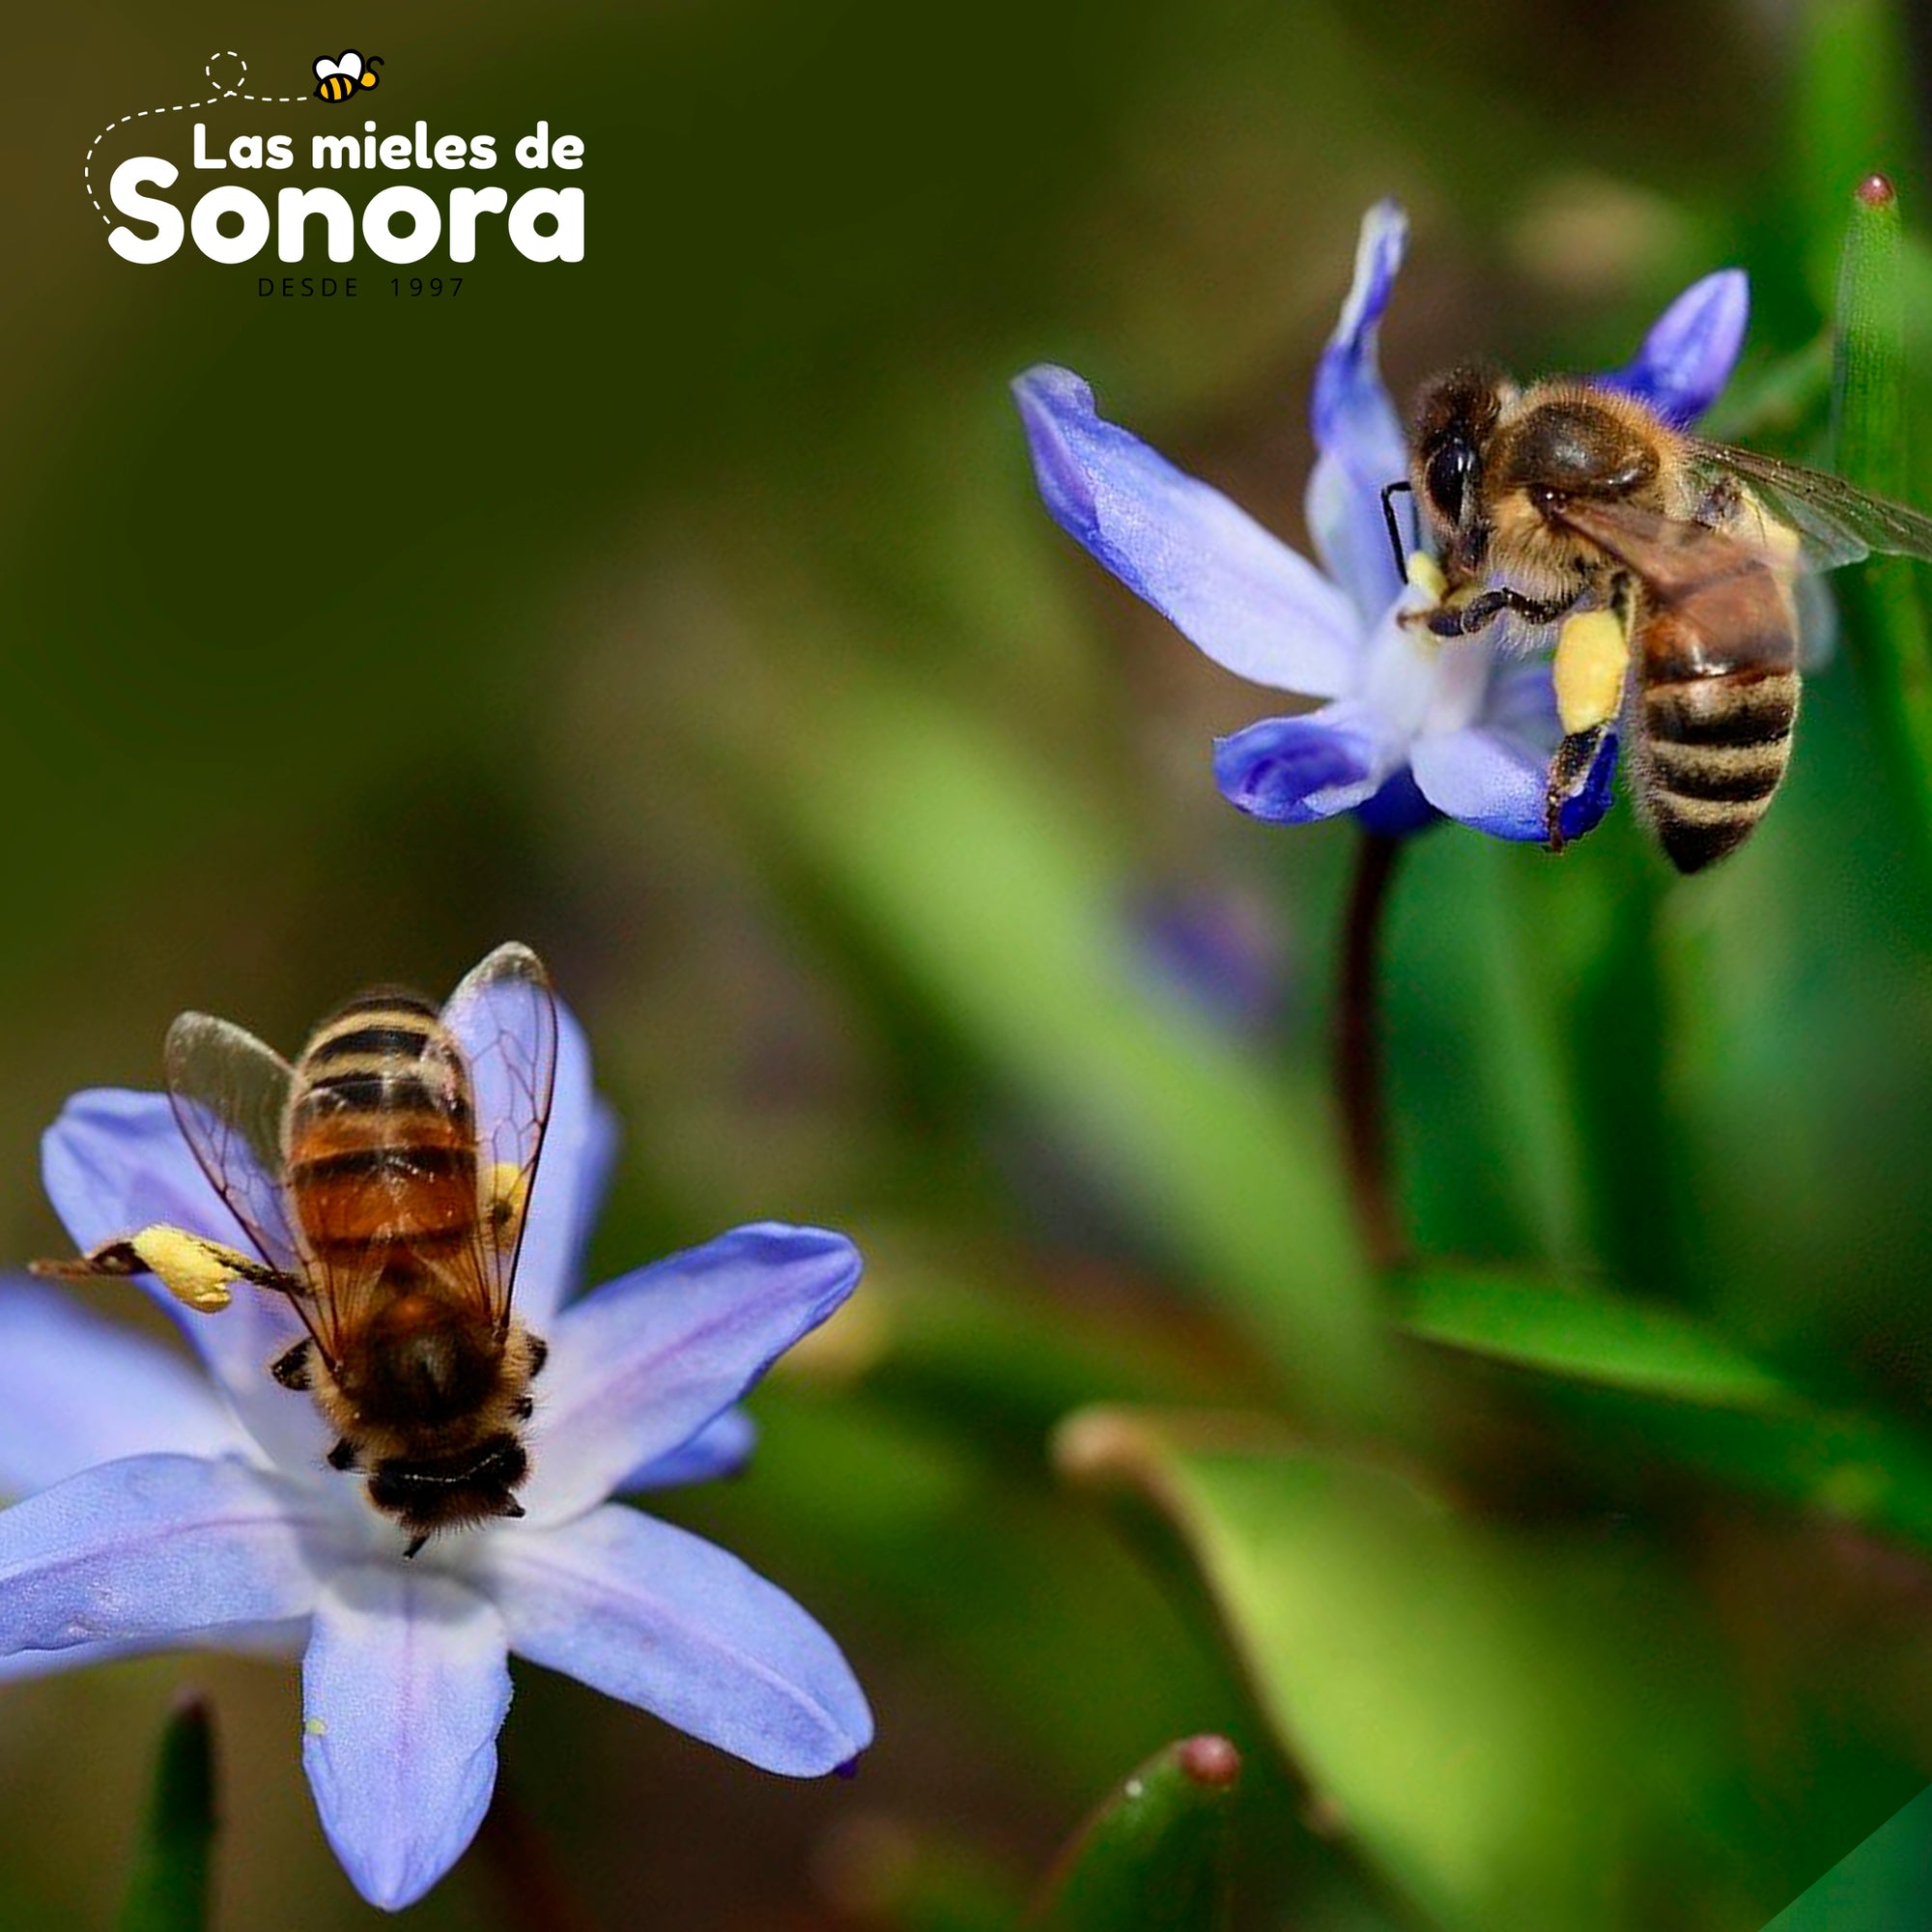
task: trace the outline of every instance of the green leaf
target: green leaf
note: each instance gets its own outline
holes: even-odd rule
[[[1424,1340],[1556,1378],[1551,1393],[1591,1432],[1650,1462],[1663,1458],[1725,1483],[1770,1494],[1798,1509],[1907,1539],[1932,1549],[1932,1442],[1901,1420],[1844,1409],[1771,1371],[1714,1332],[1678,1312],[1626,1298],[1609,1289],[1497,1270],[1436,1265],[1417,1270],[1406,1280],[1406,1331]]]
[[[1298,1444],[1263,1419],[1149,1417],[1100,1408],[1072,1418],[1059,1439],[1061,1466],[1075,1478],[1153,1505],[1183,1540],[1276,1737],[1313,1788],[1312,1804],[1438,1924],[1459,1932],[1598,1932],[1653,1922],[1696,1868],[1728,1864],[1748,1826],[1749,1799],[1726,1771],[1729,1709],[1715,1644],[1698,1609],[1640,1548],[1544,1526],[1522,1532],[1470,1520],[1407,1476]]]
[[[1873,176],[1855,193],[1840,272],[1833,386],[1835,465],[1845,478],[1881,497],[1899,497],[1905,490],[1904,324],[1902,226],[1896,196],[1884,177]],[[1923,567],[1902,557],[1876,557],[1857,572],[1845,591],[1854,657],[1878,719],[1886,767],[1908,820],[1918,831],[1921,859],[1932,867],[1932,643],[1917,573]]]
[[[1492,1269],[1430,1266],[1405,1278],[1406,1329],[1419,1338],[1562,1377],[1717,1407],[1760,1410],[1794,1404],[1797,1398],[1778,1378],[1715,1333],[1674,1310],[1637,1302],[1608,1290]]]
[[[215,1827],[213,1752],[209,1709],[198,1696],[180,1702],[163,1731],[156,1759],[149,1812],[118,1924],[118,1932],[203,1932],[209,1921],[211,1851]]]
[[[1198,1736],[1170,1745],[1142,1766],[1110,1796],[1062,1854],[1030,1923],[1038,1932],[1214,1932],[1225,1923],[1228,1902],[1226,1866],[1228,1817],[1241,1764],[1234,1746],[1219,1736]]]

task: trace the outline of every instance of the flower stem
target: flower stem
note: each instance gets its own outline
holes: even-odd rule
[[[497,1787],[475,1840],[500,1905],[500,1923],[512,1932],[594,1932],[592,1921],[567,1883],[562,1865],[500,1768]]]
[[[1403,840],[1364,830],[1358,847],[1348,903],[1337,1009],[1334,1074],[1352,1205],[1363,1245],[1373,1265],[1386,1269],[1401,1261],[1406,1246],[1394,1193],[1388,1150],[1379,1015],[1381,940],[1385,908]]]

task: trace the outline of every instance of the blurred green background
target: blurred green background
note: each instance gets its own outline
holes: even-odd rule
[[[1882,165],[1923,217],[1926,46],[1873,4],[1011,4],[927,15],[898,5],[419,6],[374,23],[324,10],[64,9],[20,24],[1,141],[13,262],[0,372],[8,667],[0,775],[9,871],[0,1125],[7,1254],[63,1248],[37,1183],[36,1136],[76,1087],[155,1084],[167,1018],[192,1005],[284,1044],[361,983],[402,978],[438,991],[505,936],[533,943],[588,1026],[629,1141],[594,1259],[605,1273],[756,1216],[844,1227],[871,1258],[860,1299],[756,1399],[765,1442],[746,1478],[668,1505],[796,1593],[843,1641],[877,1708],[881,1740],[853,1784],[782,1786],[541,1672],[521,1673],[503,1775],[595,1923],[718,1931],[996,1925],[1094,1800],[1170,1738],[1222,1728],[1248,1757],[1236,1818],[1236,1923],[1335,1932],[1441,1925],[1751,1931],[1932,1777],[1932,1242],[1924,1171],[1932,1138],[1932,884],[1878,767],[1849,652],[1811,682],[1792,780],[1763,834],[1716,877],[1672,883],[1622,812],[1561,863],[1448,828],[1408,856],[1390,914],[1388,1040],[1399,1178],[1420,1250],[1481,1267],[1374,1284],[1349,1227],[1323,1074],[1349,827],[1286,834],[1239,819],[1211,790],[1208,740],[1267,711],[1061,539],[1036,501],[1005,384],[1041,357],[1079,368],[1113,413],[1299,542],[1307,383],[1372,199],[1402,198],[1415,238],[1383,339],[1396,393],[1472,351],[1528,369],[1619,362],[1669,295],[1725,262],[1750,269],[1758,305],[1730,429],[1815,461],[1826,419],[1816,359],[1850,186]],[[390,128],[582,137],[586,260],[537,267],[486,241],[455,298],[401,300],[364,250],[355,302],[258,298],[255,265],[120,262],[80,187],[87,142],[128,110],[202,97],[208,53],[236,48],[260,91],[292,92],[346,38],[387,63],[365,111]],[[322,1844],[298,1764],[290,1670],[200,1658],[118,1666],[0,1698],[0,1921],[106,1922],[172,1686],[211,1690],[223,1763],[217,1923],[231,1928],[373,1924]],[[414,1916],[424,1927],[515,1923],[477,1853]],[[1161,962],[1176,923],[1236,959],[1236,1012]],[[1916,306],[1917,500],[1932,504],[1932,353]],[[311,128],[307,110],[229,103],[206,112],[212,135]]]

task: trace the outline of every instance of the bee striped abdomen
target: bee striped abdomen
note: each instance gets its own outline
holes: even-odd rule
[[[285,1136],[287,1182],[305,1235],[319,1260],[344,1262],[359,1256],[396,1260],[475,1239],[479,1210],[473,1103],[463,1055],[430,1007],[408,996],[385,993],[355,1002],[318,1030],[298,1065]]]
[[[1786,771],[1799,699],[1795,624],[1784,585],[1771,572],[1758,568],[1708,585],[1674,606],[1647,612],[1640,626],[1639,647],[1645,669],[1637,700],[1637,752],[1640,790],[1661,844],[1680,871],[1696,871],[1738,847],[1761,819]]]

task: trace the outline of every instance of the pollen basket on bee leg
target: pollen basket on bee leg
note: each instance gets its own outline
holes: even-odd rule
[[[1567,738],[1590,731],[1613,719],[1619,708],[1631,652],[1625,620],[1612,610],[1598,610],[1572,616],[1561,627],[1552,663],[1552,677],[1560,723]]]
[[[106,1243],[74,1262],[35,1262],[31,1270],[42,1277],[71,1280],[124,1278],[142,1273],[154,1274],[176,1299],[200,1313],[218,1313],[232,1302],[231,1285],[238,1280],[274,1286],[273,1272],[232,1248],[170,1225],[154,1225],[125,1238]]]

